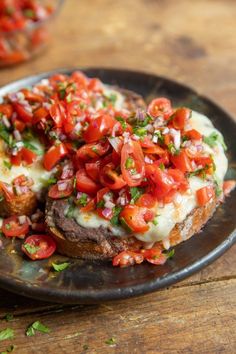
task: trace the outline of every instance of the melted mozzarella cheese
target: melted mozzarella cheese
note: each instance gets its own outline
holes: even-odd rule
[[[196,197],[196,191],[201,188],[208,185],[210,182],[194,176],[189,179],[189,191],[182,195],[181,202],[177,208],[174,203],[165,204],[164,207],[157,207],[156,211],[158,223],[157,226],[149,222],[150,228],[146,233],[140,234],[135,234],[136,238],[144,242],[150,243],[163,240],[164,247],[168,248],[169,246],[168,237],[171,231],[177,223],[181,223],[193,209],[197,206]],[[219,142],[216,147],[212,148],[204,143],[204,148],[208,153],[212,154],[216,167],[215,173],[218,178],[220,188],[221,187],[225,173],[226,173],[228,164],[223,148]],[[221,134],[218,130],[216,130],[209,119],[205,116],[199,113],[193,111],[190,121],[191,126],[203,135],[207,136],[214,132]],[[82,226],[96,228],[100,226],[110,227],[110,223],[107,221],[92,213],[80,213],[78,208],[75,212],[75,220]],[[120,236],[127,234],[121,227],[112,227],[111,230],[115,236]]]

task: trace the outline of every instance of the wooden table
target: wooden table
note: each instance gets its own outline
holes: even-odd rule
[[[236,117],[236,22],[236,2],[232,0],[198,0],[194,1],[184,0],[122,0],[118,1],[106,0],[67,0],[54,28],[55,38],[53,45],[47,53],[31,62],[15,68],[2,70],[0,76],[0,85],[27,75],[61,67],[98,66],[130,68],[148,71],[169,77],[190,85],[212,98]],[[3,351],[11,342],[18,346],[15,350],[16,354],[49,353],[169,353],[236,353],[236,244],[223,256],[210,266],[190,278],[167,289],[140,298],[100,305],[82,306],[63,306],[35,301],[13,295],[4,291],[0,291],[0,316],[10,313],[14,313],[14,320],[10,322],[1,321],[0,330],[8,326],[15,330],[15,340],[0,342],[0,350]],[[38,319],[51,328],[51,334],[37,334],[33,337],[26,337],[24,333],[27,326]],[[105,343],[110,338],[115,338],[115,347]]]

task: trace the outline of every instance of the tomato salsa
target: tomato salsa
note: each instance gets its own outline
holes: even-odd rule
[[[55,199],[68,198],[71,210],[76,207],[82,213],[90,213],[105,221],[112,227],[121,228],[128,235],[145,235],[153,225],[158,225],[157,206],[162,207],[169,203],[177,203],[177,199],[190,191],[190,178],[194,176],[208,183],[196,191],[196,204],[201,207],[221,193],[215,177],[215,163],[211,152],[204,148],[207,139],[189,124],[192,112],[186,107],[175,108],[169,99],[162,97],[154,98],[145,109],[139,109],[134,112],[124,108],[124,102],[119,103],[122,97],[114,89],[108,88],[97,78],[90,79],[80,72],[75,72],[70,75],[58,74],[43,80],[32,87],[8,94],[0,106],[0,136],[4,142],[10,170],[19,166],[29,166],[33,170],[38,163],[51,176],[46,179],[49,198]],[[2,232],[7,237],[15,237],[26,238],[21,249],[33,260],[49,257],[56,249],[55,243],[45,230],[43,211],[37,210],[31,217],[21,216],[12,216],[3,220]],[[143,248],[138,251],[125,251],[116,256],[113,261],[114,266],[124,266],[147,261],[153,264],[162,264],[174,253],[165,251],[161,242],[157,242],[149,249]],[[22,175],[13,179],[11,183],[1,182],[2,197],[10,200],[32,189],[36,183],[34,179]],[[33,140],[36,136],[44,150],[35,147]],[[214,144],[219,137],[210,137],[207,145]],[[18,10],[20,18],[25,11]],[[37,13],[37,7],[33,9]]]
[[[42,26],[35,26],[50,17],[55,10],[53,4],[56,1],[49,2],[45,4],[38,0],[1,0],[0,5],[0,65],[8,65],[18,63],[29,58],[29,56],[46,42],[48,35],[46,28]]]

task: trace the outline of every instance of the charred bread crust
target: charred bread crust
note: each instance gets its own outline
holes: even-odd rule
[[[136,250],[141,248],[146,244],[136,240],[133,236],[124,238],[114,236],[108,229],[101,227],[96,229],[92,228],[85,228],[77,224],[75,220],[65,216],[65,211],[67,207],[67,203],[66,200],[56,200],[48,199],[46,207],[46,224],[50,233],[56,241],[58,249],[58,252],[71,257],[78,257],[86,259],[102,260],[106,260],[110,259],[119,253],[126,250]],[[186,218],[182,223],[176,224],[169,236],[170,246],[173,246],[192,237],[194,234],[198,233],[213,214],[217,205],[216,199],[214,199],[204,206],[195,208]]]
[[[9,200],[5,197],[0,203],[0,216],[2,217],[6,217],[16,215],[25,215],[30,216],[36,208],[37,206],[37,199],[35,193],[31,191],[28,191],[30,192],[20,195],[16,195]]]

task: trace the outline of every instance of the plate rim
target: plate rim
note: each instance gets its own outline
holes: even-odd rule
[[[8,277],[0,271],[0,287],[6,290],[31,298],[51,302],[66,303],[73,304],[78,303],[82,304],[93,303],[100,303],[106,301],[125,299],[150,293],[169,286],[178,282],[190,276],[213,262],[229,249],[236,241],[236,227],[221,243],[210,252],[188,265],[174,272],[170,272],[153,280],[144,282],[131,286],[112,288],[114,289],[98,289],[94,290],[88,289],[79,289],[69,290],[62,288],[45,286],[42,288],[35,286],[33,282],[22,281],[18,278],[14,276]],[[172,83],[187,90],[206,102],[215,107],[220,111],[233,123],[236,129],[236,123],[232,116],[226,110],[204,95],[198,92],[192,87],[165,76],[161,76],[150,72],[128,69],[104,67],[72,67],[66,68],[56,69],[24,77],[4,85],[0,89],[0,99],[5,93],[9,92],[18,86],[23,85],[25,82],[32,83],[47,77],[56,73],[70,73],[76,70],[83,71],[112,72],[117,74],[120,72],[135,75],[141,75]]]

